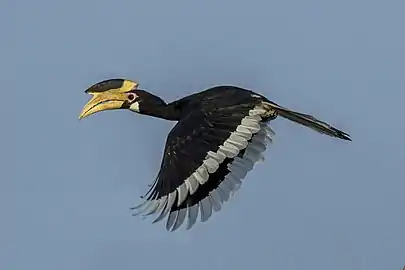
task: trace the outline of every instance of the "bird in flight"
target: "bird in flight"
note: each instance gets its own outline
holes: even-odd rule
[[[308,127],[320,133],[344,140],[352,141],[348,134],[312,116],[285,108],[250,90],[234,86],[216,86],[169,103],[144,90],[138,89],[139,83],[126,79],[116,78],[98,82],[84,92],[93,96],[84,107],[79,117],[81,119],[102,111],[120,109],[126,109],[141,114],[177,122],[168,135],[159,172],[150,189],[145,195],[143,203],[130,209],[135,211],[134,215],[155,216],[153,223],[166,219],[166,230],[175,232],[183,223],[188,230],[195,225],[199,214],[201,223],[207,221],[213,213],[219,211],[225,202],[240,188],[242,181],[257,162],[264,160],[263,154],[275,133],[267,124],[279,116]]]

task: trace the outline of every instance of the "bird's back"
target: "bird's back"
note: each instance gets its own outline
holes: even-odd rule
[[[181,108],[184,113],[187,114],[191,111],[196,111],[194,110],[199,109],[205,112],[216,111],[234,106],[250,106],[258,104],[262,101],[268,101],[265,97],[252,91],[241,88],[234,86],[223,85],[219,86],[216,86],[205,90],[198,93],[192,94],[176,101],[172,102],[171,105]]]

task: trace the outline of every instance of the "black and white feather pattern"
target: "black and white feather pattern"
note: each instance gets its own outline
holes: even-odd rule
[[[200,221],[205,222],[211,217],[212,213],[220,210],[225,202],[240,188],[242,181],[257,162],[264,159],[263,153],[275,132],[267,125],[268,117],[268,111],[262,107],[249,104],[240,104],[212,112],[194,111],[177,123],[168,136],[164,156],[159,173],[147,195],[145,202],[133,208],[137,212],[133,215],[155,216],[153,224],[166,218],[166,230],[175,231],[185,222],[187,229],[193,228],[200,214]]]
[[[123,95],[133,95],[134,100],[126,100],[120,107],[145,115],[178,122],[168,135],[160,170],[148,193],[144,196],[145,202],[133,209],[138,215],[148,216],[155,215],[153,223],[166,219],[166,228],[170,231],[177,230],[183,223],[189,229],[195,225],[199,215],[202,222],[209,219],[213,212],[219,211],[234,193],[240,188],[242,181],[257,162],[263,159],[263,153],[275,133],[266,125],[279,116],[326,135],[351,142],[350,135],[311,115],[300,113],[281,106],[250,90],[234,86],[225,85],[212,87],[201,92],[189,95],[168,104],[160,98],[144,90],[137,89],[137,82],[120,79],[113,79],[98,83],[85,91],[97,95],[98,98],[106,99],[102,103],[112,98],[109,94],[119,94],[121,100]],[[98,99],[92,99],[85,107],[93,108]],[[104,92],[108,93],[103,98]]]

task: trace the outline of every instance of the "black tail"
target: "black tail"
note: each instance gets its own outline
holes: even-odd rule
[[[345,140],[351,141],[350,135],[342,131],[337,129],[326,123],[319,120],[312,116],[293,111],[282,107],[272,102],[265,102],[265,104],[270,106],[277,111],[279,116],[283,117],[300,124],[310,128],[316,131],[330,136],[339,138]]]

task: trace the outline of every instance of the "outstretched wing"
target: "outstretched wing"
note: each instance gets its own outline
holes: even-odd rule
[[[212,210],[219,211],[222,205],[241,185],[241,181],[252,168],[254,164],[262,158],[262,152],[265,151],[267,142],[272,140],[270,136],[275,133],[266,124],[262,116],[268,117],[268,112],[252,103],[233,105],[210,112],[194,111],[177,123],[168,135],[161,167],[157,177],[150,190],[144,203],[134,208],[139,209],[138,214],[148,215],[157,214],[156,222],[162,220],[168,215],[166,226],[167,230],[176,230],[187,220],[187,229],[191,228],[195,223],[200,212],[202,222],[207,221],[212,214]]]

